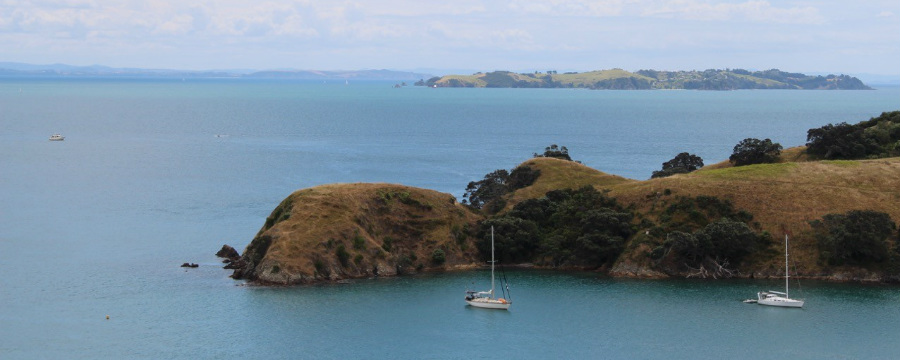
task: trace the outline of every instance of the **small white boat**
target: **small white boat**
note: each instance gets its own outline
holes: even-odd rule
[[[495,285],[494,274],[494,267],[495,263],[494,254],[494,243],[493,226],[491,229],[491,244],[492,248],[491,267],[491,291],[479,291],[467,290],[465,300],[468,305],[481,308],[492,309],[499,309],[508,310],[513,301],[502,298],[494,298]]]
[[[66,138],[60,134],[54,134],[50,136],[49,140],[52,141],[62,141]]]
[[[791,299],[789,296],[789,284],[788,261],[788,235],[785,233],[785,292],[771,291],[762,291],[758,292],[757,304],[764,305],[782,307],[787,307],[800,308],[804,305],[804,301],[799,299]]]

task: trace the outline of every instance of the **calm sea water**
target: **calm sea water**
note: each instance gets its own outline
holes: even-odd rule
[[[0,358],[466,358],[485,355],[519,358],[754,358],[776,356],[796,358],[893,358],[900,354],[900,288],[812,282],[801,284],[808,306],[802,310],[773,309],[740,303],[761,288],[781,286],[779,282],[723,281],[641,281],[603,278],[594,274],[512,271],[514,307],[509,313],[463,307],[463,290],[474,281],[479,288],[487,284],[487,273],[477,271],[358,281],[351,284],[287,288],[245,287],[229,278],[213,254],[224,242],[243,249],[272,209],[295,189],[335,182],[396,182],[461,195],[466,184],[497,168],[509,169],[551,144],[566,145],[575,159],[609,173],[643,180],[680,151],[696,153],[708,163],[726,160],[735,143],[746,137],[771,138],[786,147],[804,144],[807,129],[841,121],[854,123],[900,107],[900,87],[867,91],[596,91],[553,89],[392,89],[390,83],[326,83],[224,80],[45,80],[0,78]],[[64,142],[47,142],[50,133],[66,135]],[[178,268],[184,261],[201,263],[198,269]]]

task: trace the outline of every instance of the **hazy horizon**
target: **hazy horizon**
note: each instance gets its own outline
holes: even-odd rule
[[[0,61],[34,64],[102,65],[117,68],[200,70],[266,69],[331,70],[386,69],[401,71],[580,71],[611,69],[703,70],[712,68],[777,69],[794,73],[900,75],[895,59],[899,58],[900,2],[883,0],[849,3],[841,1],[677,0],[630,1],[622,0],[514,0],[502,3],[479,0],[462,0],[453,2],[398,0],[372,2],[307,0],[249,3],[233,0],[182,3],[174,0],[127,1],[108,6],[91,0],[0,2],[0,38],[5,45],[0,52]]]

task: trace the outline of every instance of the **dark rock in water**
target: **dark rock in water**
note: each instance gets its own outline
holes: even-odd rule
[[[223,267],[226,269],[241,269],[246,266],[246,262],[242,259],[240,258],[236,258],[238,259],[232,259],[232,261],[227,265]]]
[[[216,256],[226,258],[221,262],[225,263],[224,269],[231,269],[235,270],[232,278],[239,279],[244,270],[247,266],[246,262],[234,248],[226,244],[216,253]],[[238,273],[237,277],[234,276]]]
[[[186,263],[188,262],[181,264],[181,267],[184,267],[197,268],[199,265],[195,263]]]
[[[215,255],[219,257],[231,259],[240,257],[240,254],[232,247],[226,244],[218,251]]]

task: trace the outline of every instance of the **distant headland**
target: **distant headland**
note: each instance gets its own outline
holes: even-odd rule
[[[468,75],[449,75],[431,78],[426,81],[420,81],[415,85],[434,87],[477,87],[500,88],[579,88],[613,90],[687,89],[692,90],[788,89],[823,90],[872,90],[858,78],[846,75],[816,76],[785,72],[775,69],[760,71],[751,71],[740,69],[712,69],[701,71],[671,71],[641,70],[634,72],[618,69],[585,72],[571,72],[559,73],[555,71],[528,73],[517,73],[506,71],[498,71]]]

